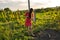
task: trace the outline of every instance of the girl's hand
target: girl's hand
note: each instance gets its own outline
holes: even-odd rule
[[[30,19],[33,21],[33,18]]]

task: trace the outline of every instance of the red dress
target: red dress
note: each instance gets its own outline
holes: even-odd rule
[[[31,22],[31,18],[29,18],[29,12],[27,12],[26,14],[25,12],[25,17],[26,17],[25,21],[25,25],[26,27],[30,27],[32,23]]]

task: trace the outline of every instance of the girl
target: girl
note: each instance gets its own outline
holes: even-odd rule
[[[32,15],[33,11],[33,8],[30,8],[30,11],[25,13],[25,17],[26,17],[25,21],[25,25],[28,29],[28,32],[32,33],[33,35],[32,30],[32,23],[33,13]]]

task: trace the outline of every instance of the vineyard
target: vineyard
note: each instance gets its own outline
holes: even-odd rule
[[[31,36],[26,35],[29,34],[25,31],[28,29],[24,26],[25,20],[25,16],[24,15],[25,11],[19,11],[21,10],[13,11],[8,8],[4,8],[6,9],[1,9],[0,12],[0,40],[32,40],[33,37]],[[36,9],[35,14],[36,12],[36,22],[33,22],[32,27],[33,27],[33,31],[34,33],[39,31],[42,30],[49,29],[60,30],[60,7],[54,7],[56,8],[52,8],[40,9]]]

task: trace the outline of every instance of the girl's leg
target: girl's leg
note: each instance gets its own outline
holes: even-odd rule
[[[32,26],[30,27],[31,29],[31,34],[34,36],[32,28]]]
[[[29,33],[29,29],[27,25],[26,30],[27,28],[26,32]]]
[[[30,26],[29,29],[30,34],[32,34],[34,36],[32,28],[32,26]]]
[[[35,36],[33,33],[32,26],[27,27],[28,29],[28,34],[31,35]]]
[[[27,31],[28,35],[31,35],[31,32],[30,27],[27,27]]]
[[[27,27],[27,32],[30,33],[31,33],[30,27]]]

